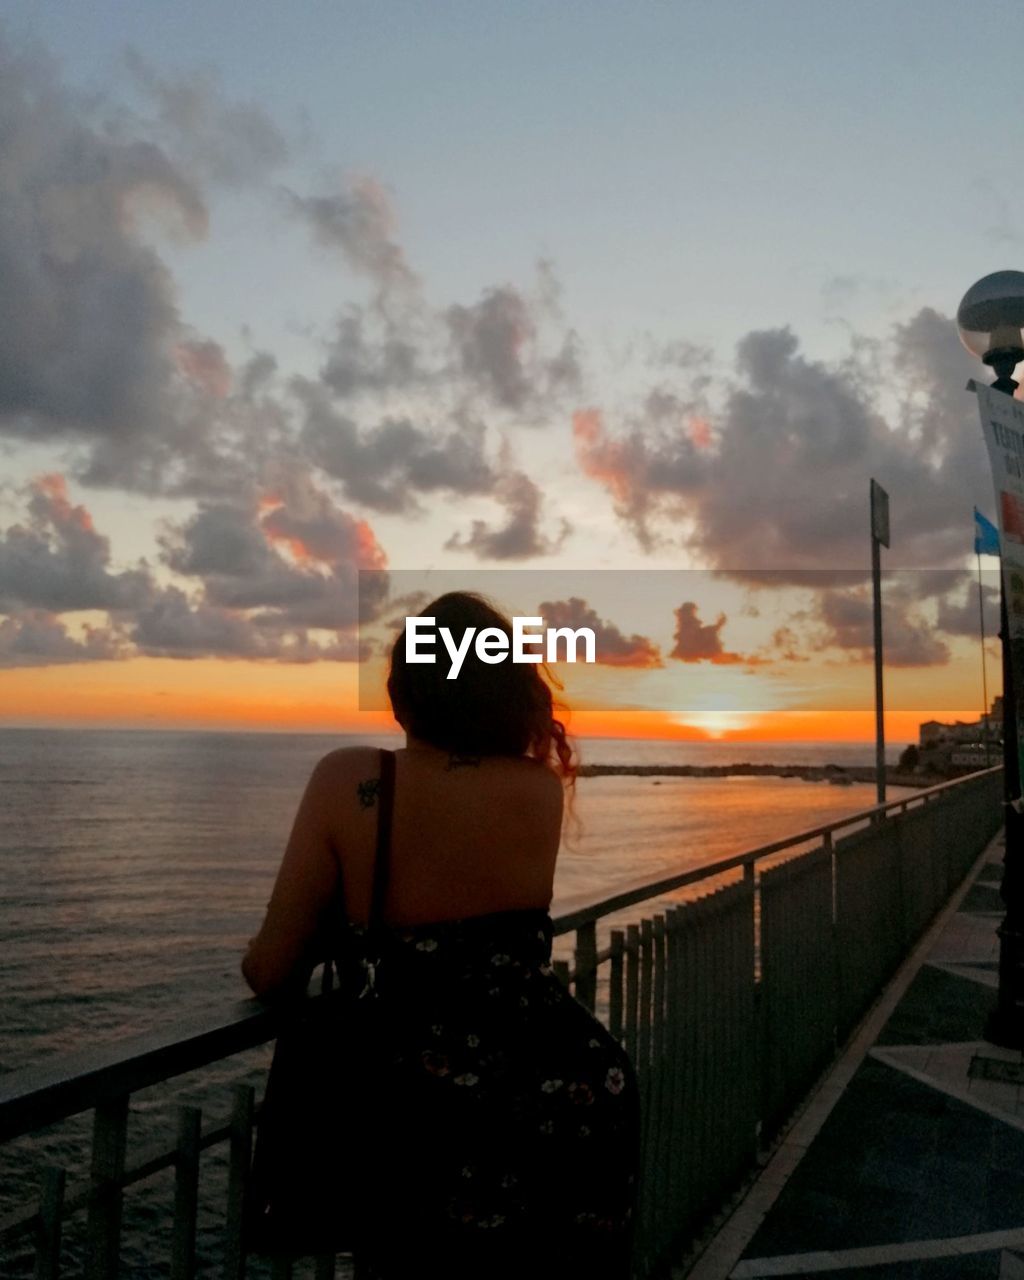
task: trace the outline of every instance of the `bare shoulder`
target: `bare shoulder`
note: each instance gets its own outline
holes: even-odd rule
[[[321,758],[316,767],[317,770],[336,774],[363,770],[367,767],[379,768],[380,752],[379,748],[363,745],[355,745],[336,748]]]
[[[357,787],[359,783],[378,778],[380,773],[380,751],[376,748],[365,746],[347,746],[330,751],[317,762],[312,773],[312,782],[322,789],[336,794]]]
[[[534,802],[542,804],[546,808],[561,810],[564,800],[564,786],[562,781],[552,769],[540,761],[527,758],[508,760],[509,777],[517,788],[527,793]]]

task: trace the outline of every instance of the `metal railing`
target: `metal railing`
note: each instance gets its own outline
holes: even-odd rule
[[[572,962],[557,960],[555,969],[580,1002],[602,1019],[631,1055],[640,1082],[643,1121],[642,1170],[634,1260],[636,1280],[662,1275],[756,1162],[758,1147],[769,1143],[998,828],[1001,818],[1001,769],[991,769],[834,820],[691,870],[567,905],[555,918],[556,937],[575,933]],[[254,1090],[238,1085],[227,1118],[208,1127],[194,1105],[178,1108],[176,1141],[126,1157],[131,1094],[271,1041],[281,1014],[252,1000],[183,1027],[61,1057],[0,1077],[0,1144],[90,1109],[94,1111],[89,1174],[70,1187],[63,1168],[46,1168],[35,1203],[0,1223],[0,1251],[19,1244],[32,1252],[35,1280],[58,1280],[64,1224],[72,1215],[86,1213],[84,1251],[87,1280],[111,1280],[118,1275],[125,1189],[172,1169],[171,1238],[161,1246],[172,1280],[190,1280],[197,1272],[196,1227],[201,1152],[227,1144],[217,1275],[240,1280],[249,1274],[240,1233],[253,1140]],[[324,1257],[312,1264],[317,1280],[335,1276],[336,1259]],[[651,904],[657,913],[615,928],[623,914]],[[291,1276],[289,1264],[275,1264],[275,1280]]]

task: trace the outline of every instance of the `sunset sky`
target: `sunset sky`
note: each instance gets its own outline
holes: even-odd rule
[[[873,734],[867,485],[872,475],[891,493],[892,547],[883,553],[889,739],[908,743],[926,718],[976,718],[983,707],[972,507],[993,516],[992,480],[968,379],[984,373],[959,345],[952,314],[978,276],[1022,264],[1024,175],[1000,123],[1017,115],[1022,92],[1014,45],[997,37],[1020,17],[1011,3],[892,3],[491,3],[225,3],[26,0],[0,5],[0,725],[184,726],[357,731],[391,723],[378,697],[381,654],[406,604],[458,586],[486,591],[512,612],[549,612],[599,632],[597,665],[556,669],[579,733],[721,739],[868,740]],[[358,625],[359,574],[380,584],[372,618]],[[986,630],[995,634],[996,560],[985,559]],[[998,691],[998,644],[989,643],[988,696]]]

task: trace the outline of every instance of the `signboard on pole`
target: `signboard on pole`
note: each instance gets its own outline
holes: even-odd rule
[[[875,697],[876,737],[876,796],[879,806],[886,802],[886,776],[884,720],[883,656],[880,545],[889,546],[889,515],[888,494],[875,479],[870,478],[870,505],[872,572]]]
[[[1021,738],[1024,727],[1024,637],[1024,404],[1003,392],[972,380],[968,386],[977,396],[983,433],[988,451],[993,478],[1000,536],[1000,556],[1008,635],[1003,640],[1009,647],[1017,732],[1017,755],[1021,778],[1024,778],[1024,743]]]
[[[1024,639],[1024,404],[1003,392],[993,390],[987,385],[972,382],[971,387],[976,393],[993,476],[1000,535],[1001,556],[1010,634],[1011,638]]]
[[[889,501],[889,495],[872,477],[870,484],[871,529],[872,537],[886,548],[890,548]]]

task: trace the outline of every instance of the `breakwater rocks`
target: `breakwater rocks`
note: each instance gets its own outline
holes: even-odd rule
[[[843,786],[856,782],[873,783],[875,779],[875,766],[795,765],[738,762],[726,765],[698,765],[676,764],[655,765],[627,764],[621,765],[583,764],[578,772],[581,777],[627,776],[656,777],[697,777],[770,776]],[[887,771],[887,781],[889,785],[921,788],[935,785],[936,779],[906,773],[890,766]]]

